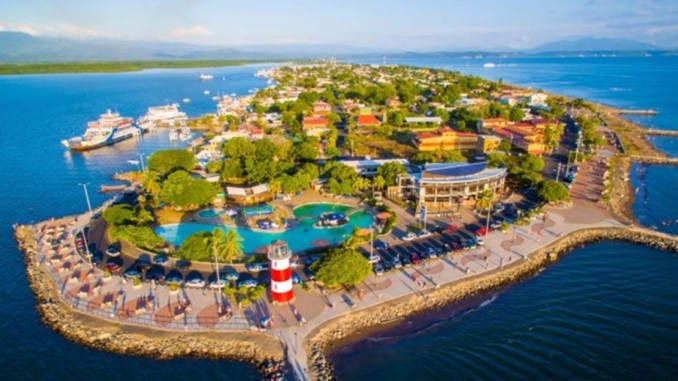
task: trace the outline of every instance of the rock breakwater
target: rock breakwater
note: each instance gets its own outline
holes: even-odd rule
[[[23,251],[27,276],[36,301],[36,307],[44,323],[70,340],[92,348],[128,355],[137,355],[160,359],[168,359],[184,357],[238,360],[252,363],[258,368],[263,379],[280,380],[288,378],[281,344],[275,337],[255,332],[211,332],[189,333],[157,330],[143,327],[113,323],[75,311],[62,302],[50,277],[41,269],[37,260],[36,244],[29,226],[18,226],[15,230],[15,237],[18,242],[19,249]]]
[[[331,320],[308,335],[306,344],[309,355],[309,366],[315,379],[330,380],[335,378],[332,366],[325,352],[329,349],[340,346],[349,336],[358,335],[364,330],[388,323],[419,313],[440,308],[446,305],[480,293],[484,293],[517,282],[533,275],[563,254],[579,246],[589,243],[607,240],[619,240],[648,246],[663,250],[678,252],[678,239],[670,235],[642,228],[599,228],[578,230],[567,235],[529,255],[527,258],[491,272],[443,286],[423,296],[410,296],[376,306],[365,310],[359,311]]]

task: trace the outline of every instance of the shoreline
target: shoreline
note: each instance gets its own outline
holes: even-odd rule
[[[622,241],[649,246],[661,250],[669,250],[678,253],[678,239],[666,234],[633,228],[595,228],[578,230],[568,234],[528,255],[526,259],[475,277],[447,284],[427,293],[425,299],[417,296],[407,296],[335,318],[321,325],[308,334],[305,344],[309,359],[309,369],[315,378],[324,379],[334,379],[334,373],[329,358],[330,354],[355,341],[355,336],[364,337],[366,333],[387,329],[406,318],[425,313],[430,313],[479,295],[486,294],[514,284],[532,276],[574,248],[589,243],[604,241]]]
[[[196,332],[182,332],[161,330],[121,323],[115,323],[87,315],[74,310],[65,304],[58,294],[47,274],[41,269],[36,257],[34,244],[20,232],[21,226],[15,230],[15,237],[18,242],[18,248],[22,251],[29,285],[34,297],[37,311],[43,323],[69,340],[90,348],[124,355],[141,356],[162,360],[187,357],[199,359],[230,360],[250,363],[256,368],[263,379],[277,379],[284,368],[284,348],[276,337],[254,332],[218,332],[214,331]],[[270,373],[274,367],[276,372]]]

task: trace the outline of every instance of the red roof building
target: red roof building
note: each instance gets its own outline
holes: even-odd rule
[[[302,123],[302,128],[306,133],[308,135],[314,136],[318,136],[328,131],[328,119],[324,117],[304,117]]]
[[[364,115],[360,115],[357,117],[356,124],[359,127],[379,126],[381,123],[374,115],[370,114],[366,114]]]
[[[434,151],[438,149],[447,150],[475,150],[478,138],[475,133],[464,133],[448,128],[440,128],[437,132],[425,133],[419,134],[415,139],[415,143],[420,151]]]
[[[319,115],[325,115],[329,114],[332,110],[332,106],[328,103],[322,101],[318,101],[314,103],[313,113]]]

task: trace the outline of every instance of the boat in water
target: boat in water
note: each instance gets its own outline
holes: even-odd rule
[[[213,80],[215,76],[206,74],[201,74],[199,77],[200,80],[202,81],[206,81]]]
[[[190,98],[184,98],[183,97],[182,102],[186,103],[190,103],[191,99],[190,101]]]
[[[141,123],[145,123],[150,126],[151,122],[154,126],[161,125],[173,125],[177,121],[184,122],[187,118],[186,113],[179,111],[179,104],[175,103],[173,104],[153,107],[149,107],[146,114],[141,118],[139,120],[138,126],[146,131]]]
[[[174,129],[170,131],[169,136],[169,140],[172,141],[178,141],[179,139],[179,130],[175,129]]]
[[[482,65],[484,66],[482,67],[487,68],[492,68],[496,67],[496,64],[489,62]]]
[[[178,137],[180,141],[184,141],[188,140],[192,138],[193,134],[190,128],[184,125],[179,129],[179,135]]]
[[[75,137],[62,141],[62,144],[68,148],[77,151],[84,151],[114,144],[118,142],[141,134],[141,129],[134,125],[132,118],[122,118],[118,112],[112,113],[110,109],[100,116],[99,120],[88,122],[87,129],[83,135]]]

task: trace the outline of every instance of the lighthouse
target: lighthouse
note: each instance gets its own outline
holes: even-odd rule
[[[280,240],[276,240],[269,245],[268,257],[271,261],[271,298],[274,303],[286,303],[292,301],[294,296],[292,285],[290,261],[291,253],[285,241]]]

